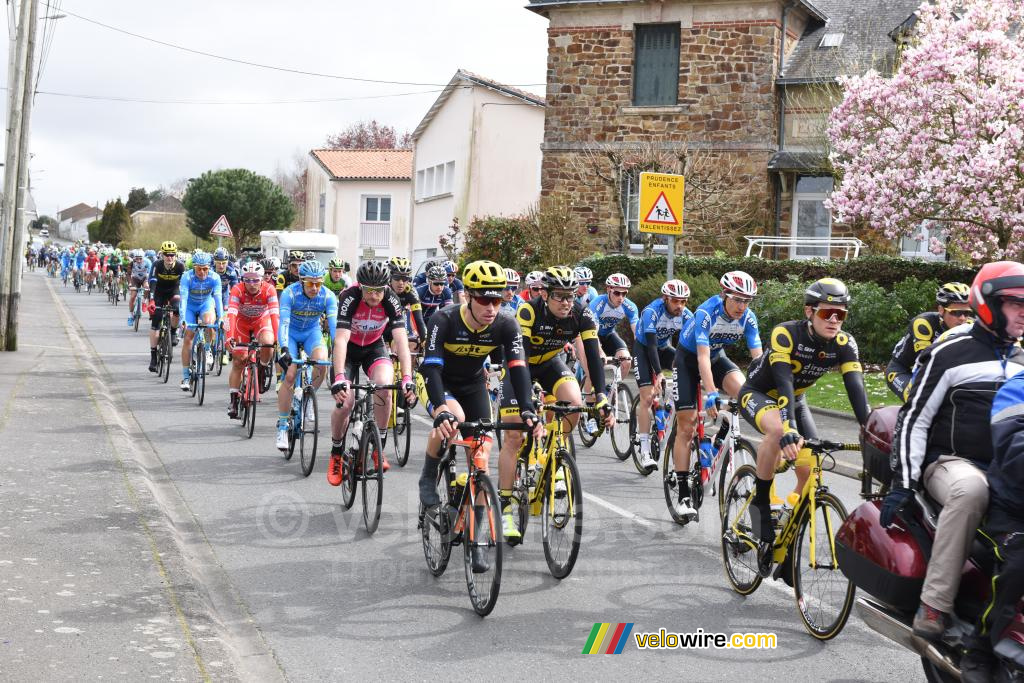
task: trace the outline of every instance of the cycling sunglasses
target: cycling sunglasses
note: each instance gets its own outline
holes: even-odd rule
[[[259,276],[246,276],[241,278],[243,283],[250,284],[259,284],[263,279]]]
[[[551,292],[548,297],[555,301],[564,303],[574,301],[575,297],[574,293],[570,292]]]
[[[490,307],[499,307],[503,301],[499,298],[481,296],[474,296],[469,297],[476,303],[481,306]]]
[[[848,314],[848,311],[844,309],[830,308],[819,308],[821,307],[815,309],[815,315],[819,318],[826,321],[831,320],[834,316],[838,322],[843,322],[846,318]]]
[[[748,297],[744,297],[736,295],[730,294],[724,295],[729,299],[738,304],[745,305],[750,305],[754,299]]]
[[[362,290],[367,293],[382,294],[385,290],[385,286],[372,286],[360,285]]]
[[[944,313],[951,315],[962,318],[973,318],[974,314],[972,310],[968,309],[946,309]]]

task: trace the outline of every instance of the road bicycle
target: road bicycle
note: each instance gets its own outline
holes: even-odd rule
[[[377,391],[388,390],[398,394],[402,393],[399,384],[378,385],[369,382],[362,384],[352,384],[350,390],[356,392],[346,434],[343,438],[343,443],[350,442],[352,446],[344,448],[342,456],[343,465],[342,500],[345,509],[350,509],[354,503],[357,489],[362,481],[363,516],[364,524],[368,534],[373,534],[379,523],[383,492],[383,450],[374,412],[374,401]]]
[[[239,386],[238,399],[238,418],[246,431],[247,437],[251,439],[253,434],[256,416],[256,407],[259,403],[262,390],[260,386],[260,363],[259,351],[268,348],[275,348],[274,345],[267,345],[261,344],[256,340],[251,340],[247,345],[234,347],[246,349],[246,357]],[[268,371],[264,365],[264,373]]]
[[[133,329],[136,333],[139,328],[142,312],[144,307],[143,304],[148,301],[149,295],[149,288],[143,288],[136,291],[135,302],[132,313],[133,323]]]
[[[664,380],[659,391],[654,396],[651,408],[649,441],[652,459],[657,463],[661,461],[661,454],[666,434],[675,421],[674,404],[671,398],[672,394],[670,389],[671,377],[671,370],[663,370],[661,375]],[[632,402],[629,419],[630,455],[636,470],[643,476],[648,476],[652,471],[641,466],[641,454],[639,446],[637,413],[640,409],[640,396],[638,395]]]
[[[184,327],[194,329],[191,351],[189,382],[189,389],[191,396],[196,398],[198,405],[202,406],[204,402],[207,370],[207,357],[210,352],[210,343],[206,338],[206,330],[214,330],[217,326],[200,323],[195,323]]]
[[[392,445],[397,463],[400,467],[404,467],[408,461],[411,444],[411,423],[412,411],[419,400],[415,396],[411,402],[407,401],[403,391],[396,391],[392,405],[388,428],[392,431]],[[397,354],[392,353],[391,356],[394,367],[394,377],[401,377],[401,370]],[[423,356],[420,354],[413,354],[412,359],[415,376],[418,366],[418,359]]]
[[[595,416],[596,429],[591,433],[590,429],[595,425],[588,425],[589,420],[580,419],[577,426],[577,433],[582,444],[589,448],[607,431],[611,440],[613,451],[621,461],[631,456],[630,425],[634,398],[631,388],[623,381],[621,365],[628,362],[628,359],[614,357],[604,359],[605,366],[612,368],[612,376],[606,387],[606,393],[610,407],[615,418],[615,425],[607,430],[602,420]],[[583,381],[582,364],[578,364],[576,374],[581,386]],[[592,396],[594,392],[589,392],[588,397]]]
[[[298,442],[300,457],[300,468],[305,477],[311,475],[315,462],[319,428],[319,418],[314,379],[314,367],[330,367],[333,363],[329,360],[316,360],[301,358],[292,362],[296,369],[291,410],[288,419],[288,447],[285,452],[285,459],[290,460]]]
[[[840,570],[835,552],[835,534],[848,515],[841,501],[822,482],[823,469],[833,469],[835,462],[832,453],[838,451],[860,451],[860,444],[807,439],[795,462],[784,461],[776,470],[777,474],[799,466],[810,467],[810,475],[795,501],[789,500],[777,517],[773,514],[776,533],[774,543],[770,548],[756,538],[750,509],[755,495],[756,470],[753,465],[744,465],[736,470],[725,496],[721,543],[723,559],[727,578],[736,592],[742,595],[753,594],[765,577],[781,578],[794,589],[798,611],[807,631],[817,639],[828,640],[836,636],[845,624],[854,601],[855,586]],[[828,468],[821,467],[824,459],[832,460]]]
[[[698,512],[694,518],[679,515],[674,504],[678,497],[678,474],[673,463],[673,454],[677,425],[673,424],[667,443],[662,464],[662,479],[666,503],[673,521],[683,526],[692,521],[699,521],[699,511],[706,494],[717,496],[719,505],[718,518],[724,516],[726,498],[723,494],[736,468],[745,464],[754,464],[756,460],[756,450],[751,442],[743,437],[740,432],[741,419],[739,415],[739,405],[737,399],[729,399],[726,409],[719,410],[718,431],[713,439],[706,435],[705,426],[706,413],[702,406],[698,389],[698,410],[696,428],[689,446],[690,467],[688,477],[691,505]]]
[[[481,616],[487,616],[496,605],[501,584],[503,541],[501,507],[497,491],[488,474],[488,458],[483,447],[493,439],[489,433],[495,431],[528,431],[523,423],[495,423],[489,420],[459,423],[462,437],[443,442],[435,487],[441,504],[427,508],[420,505],[418,527],[421,531],[423,550],[428,568],[434,576],[441,576],[447,568],[453,547],[461,544],[464,548],[464,568],[468,592],[474,611]],[[466,471],[458,474],[456,464],[456,449],[459,445],[466,448]]]
[[[173,356],[173,330],[170,323],[172,315],[178,313],[178,307],[176,301],[179,297],[175,296],[171,301],[160,308],[161,314],[161,321],[159,326],[157,347],[158,353],[158,378],[161,378],[163,383],[168,383]]]
[[[578,556],[582,535],[582,486],[578,468],[571,447],[571,430],[566,429],[564,418],[572,414],[588,414],[590,409],[559,402],[544,405],[546,435],[542,444],[529,435],[518,454],[514,479],[510,497],[511,512],[521,537],[510,544],[517,545],[524,539],[529,517],[540,515],[544,553],[549,570],[555,578],[562,579],[570,574]]]
[[[225,353],[226,338],[223,323],[218,323],[216,327],[216,333],[209,349],[209,353],[206,360],[207,364],[207,373],[219,376],[223,373],[224,362],[223,358]]]

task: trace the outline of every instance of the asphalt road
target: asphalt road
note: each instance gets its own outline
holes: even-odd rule
[[[804,633],[790,588],[771,580],[745,599],[732,591],[722,571],[718,519],[707,513],[699,524],[680,528],[668,519],[659,480],[640,477],[629,462],[617,461],[606,437],[591,450],[578,450],[585,494],[583,544],[575,571],[563,581],[550,577],[536,524],[531,526],[524,544],[507,553],[499,602],[491,616],[481,620],[470,608],[458,553],[444,576],[435,579],[427,571],[416,526],[417,486],[426,426],[415,421],[411,461],[405,469],[394,466],[385,478],[385,498],[379,530],[370,538],[362,527],[360,501],[347,513],[340,507],[340,491],[326,484],[326,432],[313,476],[303,479],[296,459],[287,463],[273,446],[274,395],[260,406],[254,439],[245,439],[239,424],[226,419],[226,376],[210,379],[204,407],[178,389],[179,368],[166,386],[147,371],[148,345],[142,328],[137,334],[125,326],[125,307],[112,308],[103,295],[76,294],[34,272],[26,276],[26,287],[52,286],[69,311],[123,420],[137,422],[140,431],[119,456],[148,472],[165,469],[170,480],[153,485],[165,505],[198,535],[209,552],[192,557],[188,543],[181,552],[201,580],[210,575],[208,602],[236,651],[240,677],[330,680],[346,677],[433,679],[451,676],[457,662],[483,678],[529,677],[672,678],[686,680],[921,680],[919,659],[872,632],[853,613],[844,631],[833,642],[821,643]],[[778,634],[778,648],[760,651],[702,650],[641,651],[630,641],[621,656],[583,657],[580,653],[595,622],[632,622],[637,632],[772,632]],[[859,503],[857,481],[831,474],[829,484],[851,510]],[[849,426],[837,421],[832,434],[827,420],[820,423],[822,435],[850,438]],[[60,326],[57,306],[52,310],[55,330]]]

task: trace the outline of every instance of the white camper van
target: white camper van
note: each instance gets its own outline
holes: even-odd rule
[[[306,252],[311,250],[316,256],[317,260],[327,267],[330,260],[335,258],[339,245],[337,235],[308,231],[262,231],[260,234],[262,251],[269,257],[276,257],[281,259],[282,263],[288,263],[288,252],[295,250]]]

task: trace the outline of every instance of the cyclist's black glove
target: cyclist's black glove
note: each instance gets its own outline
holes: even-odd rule
[[[436,416],[434,420],[433,426],[436,428],[440,426],[443,422],[448,422],[452,423],[457,421],[455,415],[447,411],[443,411]]]
[[[283,350],[280,354],[278,359],[278,363],[283,370],[287,370],[291,363],[292,359],[288,350]]]
[[[349,382],[345,379],[339,379],[333,383],[330,388],[332,395],[341,392],[347,392],[349,388]]]
[[[886,496],[881,507],[879,519],[880,524],[886,528],[891,526],[897,513],[903,509],[914,497],[914,491],[907,488],[900,487],[892,489]]]
[[[531,429],[539,422],[539,418],[537,414],[531,411],[522,411],[520,416],[524,424]]]
[[[797,445],[801,438],[799,433],[795,431],[786,432],[780,439],[779,442],[780,448],[785,448],[790,445]]]

